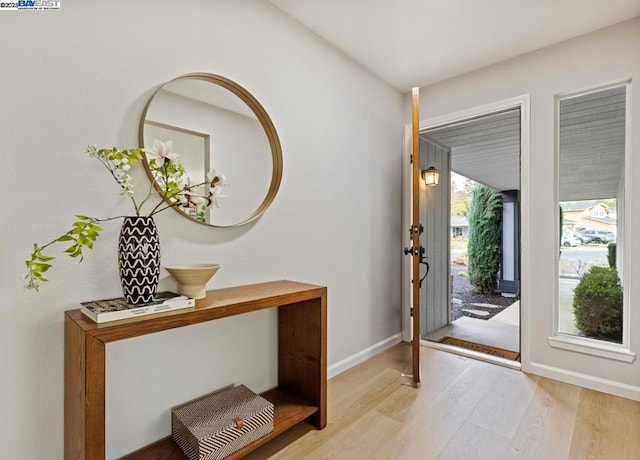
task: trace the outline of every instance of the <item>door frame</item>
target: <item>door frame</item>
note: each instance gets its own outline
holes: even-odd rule
[[[531,270],[530,257],[530,94],[518,96],[419,121],[419,129],[421,133],[426,130],[483,116],[509,109],[519,109],[521,114],[520,123],[521,127],[520,178],[520,280],[520,309],[521,360],[522,368],[525,372],[530,361],[531,337],[530,309],[531,305],[531,287],[529,282]],[[412,130],[410,123],[405,125],[404,134],[402,196],[402,243],[405,244],[410,235],[412,197],[411,190],[412,167],[411,162]],[[412,323],[410,312],[412,303],[411,280],[411,258],[405,257],[402,262],[402,337],[404,341],[412,341]]]

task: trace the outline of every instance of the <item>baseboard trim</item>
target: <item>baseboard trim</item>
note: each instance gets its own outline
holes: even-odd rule
[[[329,379],[368,359],[377,354],[382,352],[391,347],[401,342],[401,333],[398,333],[350,356],[340,361],[329,366],[327,371]]]
[[[593,390],[617,396],[636,401],[640,401],[640,387],[580,373],[538,363],[532,362],[526,366],[522,365],[525,372],[556,380]]]

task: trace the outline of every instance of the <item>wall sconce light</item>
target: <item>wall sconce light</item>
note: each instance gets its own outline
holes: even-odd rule
[[[421,171],[421,175],[425,182],[426,186],[434,186],[438,185],[440,173],[435,167],[432,166],[427,169]]]

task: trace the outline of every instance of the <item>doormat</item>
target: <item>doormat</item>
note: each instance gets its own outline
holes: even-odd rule
[[[441,343],[456,346],[491,355],[515,361],[519,359],[520,353],[495,347],[490,346],[467,341],[447,336],[438,341]]]

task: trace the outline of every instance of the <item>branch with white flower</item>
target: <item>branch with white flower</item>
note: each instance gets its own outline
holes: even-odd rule
[[[119,150],[115,147],[111,149],[99,149],[91,144],[87,149],[88,156],[98,159],[105,167],[116,181],[120,187],[120,193],[129,197],[132,201],[137,215],[139,215],[139,208],[134,198],[133,184],[132,179],[128,172],[132,166],[141,161],[143,149],[131,149]]]
[[[170,207],[195,208],[202,205],[217,207],[221,206],[221,198],[226,197],[220,193],[219,187],[229,185],[226,177],[213,171],[207,172],[207,180],[196,184],[192,184],[180,159],[180,155],[172,151],[172,141],[164,142],[154,139],[152,150],[144,150],[151,158],[148,162],[151,171],[160,193],[165,199],[165,203],[159,203],[154,207],[149,215],[154,215]],[[204,194],[196,192],[197,188],[209,185],[209,192]]]
[[[223,197],[220,187],[228,185],[226,177],[213,171],[208,173],[206,181],[193,185],[189,181],[186,171],[177,153],[172,152],[172,141],[164,142],[154,140],[152,150],[144,150],[139,148],[120,150],[115,147],[111,149],[100,149],[95,146],[90,146],[86,149],[89,156],[98,159],[109,172],[120,188],[120,194],[125,195],[132,201],[136,217],[140,216],[142,208],[153,195],[153,185],[151,184],[145,198],[139,203],[135,199],[132,179],[129,173],[131,167],[140,162],[144,153],[150,156],[148,163],[158,187],[159,201],[147,215],[152,216],[166,209],[178,206],[185,207],[204,205],[220,208]],[[64,252],[71,257],[83,260],[83,248],[91,249],[99,236],[102,229],[97,223],[126,217],[122,216],[110,217],[101,219],[77,214],[77,219],[69,231],[45,244],[41,245],[34,243],[30,259],[25,261],[27,268],[25,290],[38,290],[42,282],[48,281],[43,275],[52,267],[54,257],[43,253],[45,249],[56,243],[71,243]],[[204,185],[209,185],[209,191],[205,194],[199,194],[194,190]]]

